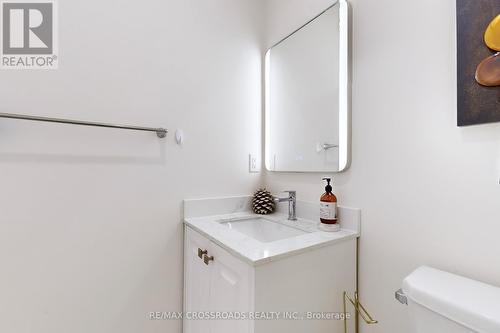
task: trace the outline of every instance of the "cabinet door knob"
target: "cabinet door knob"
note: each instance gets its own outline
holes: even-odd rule
[[[214,257],[212,256],[204,255],[204,259],[203,259],[205,264],[208,265],[209,265],[210,260],[211,261],[214,261]]]
[[[203,256],[207,254],[208,252],[207,250],[203,250],[199,248],[198,249],[198,257],[201,259],[203,259]]]

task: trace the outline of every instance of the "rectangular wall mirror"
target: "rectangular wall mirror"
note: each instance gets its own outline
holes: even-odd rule
[[[286,172],[341,172],[349,166],[350,146],[350,100],[349,59],[349,10],[346,0],[339,0],[303,26],[270,48],[266,53],[265,70],[265,161],[267,170]]]

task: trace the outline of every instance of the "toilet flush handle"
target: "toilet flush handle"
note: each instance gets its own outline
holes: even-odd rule
[[[407,297],[403,290],[401,289],[400,289],[395,292],[395,296],[396,300],[398,300],[401,304],[408,305],[408,302]]]

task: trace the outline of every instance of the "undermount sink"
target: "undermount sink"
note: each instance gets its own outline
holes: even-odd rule
[[[266,243],[284,239],[286,239],[306,234],[307,232],[291,227],[279,223],[263,218],[250,217],[250,218],[233,219],[228,221],[221,221],[220,223],[226,226],[230,229],[234,230],[261,242]]]

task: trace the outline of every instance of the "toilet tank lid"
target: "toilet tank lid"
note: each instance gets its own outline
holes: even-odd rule
[[[406,278],[403,283],[403,290],[410,300],[464,326],[481,333],[487,333],[500,332],[500,288],[496,287],[480,282],[425,266],[417,269]]]

